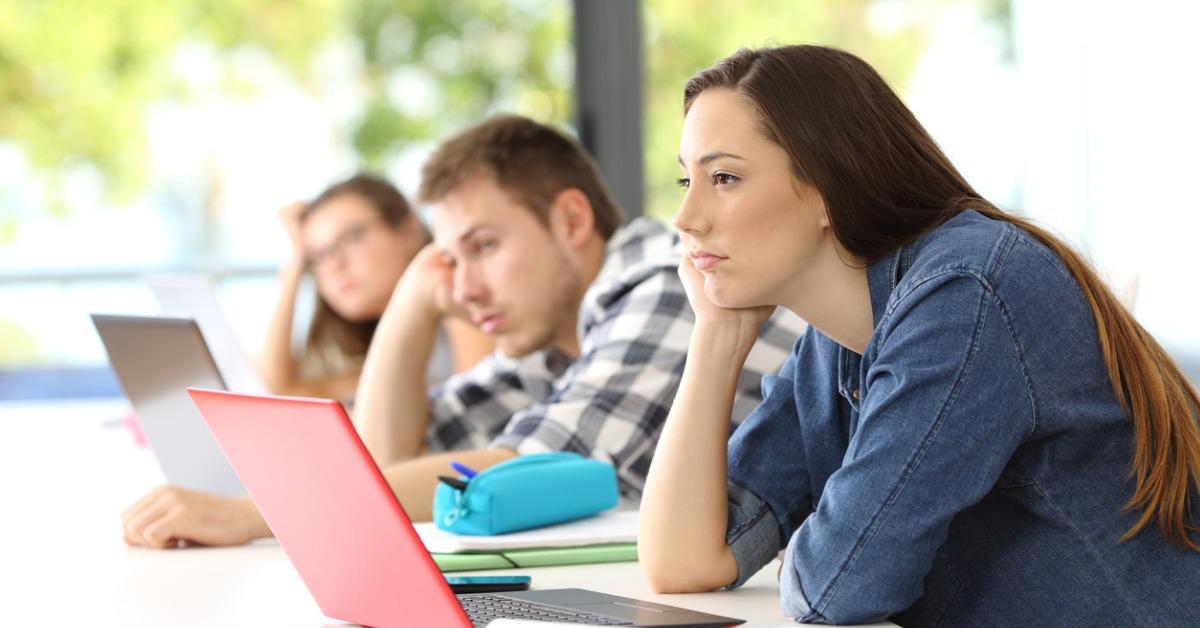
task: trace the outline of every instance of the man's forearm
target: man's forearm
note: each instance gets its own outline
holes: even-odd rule
[[[439,319],[436,315],[415,307],[406,307],[399,289],[381,319],[371,343],[360,379],[355,401],[354,420],[366,446],[381,467],[416,456],[422,448],[429,410],[426,387],[426,371],[433,352]]]
[[[432,503],[438,475],[455,475],[448,463],[455,461],[479,471],[517,456],[514,451],[502,448],[480,450],[468,450],[430,455],[394,464],[384,469],[384,476],[411,520],[416,521],[429,521],[432,516]]]

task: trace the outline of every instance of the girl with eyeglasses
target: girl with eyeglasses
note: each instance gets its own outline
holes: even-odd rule
[[[280,294],[262,353],[262,371],[273,393],[301,395],[349,400],[353,397],[366,353],[377,323],[400,277],[418,251],[430,241],[429,232],[414,214],[404,196],[390,183],[373,175],[359,174],[329,187],[310,203],[295,203],[281,210],[281,217],[293,246],[293,255],[279,272]],[[428,375],[431,384],[470,367],[493,349],[490,339],[464,321],[455,319],[445,322]],[[294,310],[301,279],[310,272],[316,286],[316,305],[302,351],[293,351],[292,341]]]

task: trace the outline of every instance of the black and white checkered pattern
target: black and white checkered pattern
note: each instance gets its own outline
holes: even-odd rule
[[[573,361],[557,350],[540,351],[515,360],[496,353],[465,373],[453,377],[431,395],[431,418],[427,441],[429,451],[505,447],[522,454],[566,449],[615,464],[623,493],[636,497],[641,493],[655,445],[682,375],[694,317],[676,269],[684,251],[677,236],[649,218],[638,218],[617,232],[609,243],[603,268],[583,298],[579,318],[580,356]],[[739,380],[731,429],[761,401],[761,375],[777,372],[805,325],[782,307],[762,329]]]

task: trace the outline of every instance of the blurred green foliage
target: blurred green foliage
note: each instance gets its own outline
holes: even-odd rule
[[[571,114],[570,86],[573,70],[570,23],[570,3],[566,0],[439,0],[365,0],[355,4],[350,20],[353,36],[361,46],[365,62],[364,77],[369,92],[365,112],[353,131],[353,145],[366,164],[381,168],[391,154],[412,141],[435,140],[498,110],[517,111],[548,122],[567,123]],[[432,106],[406,108],[397,84],[407,81],[416,89],[433,86],[422,94]]]
[[[366,101],[362,118],[347,122],[353,146],[366,164],[380,168],[395,149],[410,141],[437,138],[497,107],[519,108],[544,119],[566,121],[570,113],[569,4],[563,0],[508,2],[501,0],[208,0],[201,2],[142,0],[0,0],[0,138],[17,144],[37,172],[46,175],[48,210],[62,210],[55,188],[69,168],[92,167],[104,182],[107,194],[118,203],[142,191],[146,183],[146,111],[154,102],[203,96],[189,92],[189,82],[171,62],[181,43],[213,48],[226,59],[245,49],[263,52],[289,72],[300,85],[309,87],[313,58],[332,40],[349,38],[361,54]],[[415,74],[430,84],[437,107],[415,113],[396,103],[396,84]],[[228,77],[224,85],[231,95],[253,97],[256,89]],[[12,235],[14,228],[8,220],[0,231]]]
[[[647,42],[645,50],[644,139],[646,174],[646,214],[669,220],[683,195],[674,183],[680,174],[677,156],[682,124],[682,97],[684,84],[693,75],[743,46],[749,48],[800,43],[830,45],[850,51],[871,63],[892,86],[902,93],[928,35],[914,15],[901,13],[889,28],[872,28],[868,12],[882,3],[863,0],[763,0],[756,2],[730,2],[719,0],[643,0],[643,26]],[[935,10],[938,2],[914,2],[900,11]]]
[[[7,318],[0,316],[0,365],[11,364],[35,364],[45,361],[46,356],[39,343],[37,338],[20,324]]]
[[[307,65],[311,43],[327,38],[341,18],[340,0],[208,0],[201,2],[169,0],[0,0],[0,138],[19,145],[34,168],[47,176],[48,209],[58,209],[55,187],[63,173],[75,166],[91,166],[104,179],[107,192],[121,200],[139,192],[145,184],[145,112],[155,99],[186,98],[184,77],[173,75],[170,61],[176,48],[184,41],[203,42],[222,50],[259,46],[300,74]]]
[[[118,202],[142,191],[147,183],[146,111],[156,101],[197,97],[172,59],[181,44],[198,44],[229,58],[247,49],[265,53],[302,85],[317,90],[310,82],[315,57],[331,42],[349,42],[362,61],[355,82],[363,100],[355,119],[337,122],[365,166],[382,169],[399,150],[414,141],[432,141],[497,110],[515,111],[554,123],[570,124],[573,63],[570,0],[151,0],[0,0],[0,140],[15,142],[46,181],[48,205],[53,209],[57,176],[79,165],[95,168],[111,198]],[[734,3],[717,0],[643,0],[647,213],[664,218],[672,213],[680,195],[671,183],[677,177],[675,158],[682,121],[681,90],[688,77],[739,47],[801,42],[835,44],[863,56],[895,84],[903,87],[925,37],[916,19],[882,33],[868,26],[870,12],[881,0],[774,0]],[[253,97],[255,86],[226,82],[231,94]],[[0,238],[14,236],[16,224],[0,219]],[[924,0],[918,7],[937,6],[941,0]]]

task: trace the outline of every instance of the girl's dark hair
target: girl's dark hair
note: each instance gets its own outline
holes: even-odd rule
[[[325,374],[359,362],[364,358],[379,319],[355,322],[340,316],[318,293],[315,310],[307,336],[304,353],[301,359],[301,364],[313,364]],[[301,213],[300,219],[302,223],[328,201],[346,196],[354,196],[366,201],[390,228],[399,228],[406,220],[415,219],[410,204],[397,188],[383,178],[368,173],[360,173],[327,188],[307,205]],[[426,243],[431,239],[428,232],[421,226]]]
[[[1105,363],[1117,398],[1132,419],[1136,441],[1131,467],[1136,487],[1126,507],[1140,510],[1140,517],[1122,539],[1133,537],[1153,521],[1167,540],[1199,552],[1190,507],[1200,483],[1200,431],[1196,417],[1200,399],[1177,365],[1114,295],[1085,260],[1061,240],[1027,220],[1002,211],[980,196],[955,168],[901,100],[868,64],[848,52],[819,46],[799,45],[752,50],[742,49],[693,77],[684,89],[684,114],[702,91],[725,87],[753,104],[761,131],[788,153],[796,179],[813,185],[823,196],[836,239],[849,253],[869,262],[880,259],[969,208],[988,217],[1017,225],[1057,254],[1080,285],[1093,312]]]

